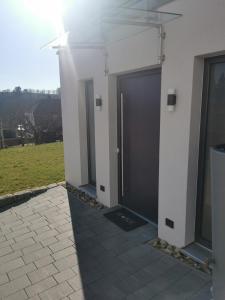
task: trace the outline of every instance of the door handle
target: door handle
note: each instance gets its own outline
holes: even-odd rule
[[[122,179],[121,177],[122,193],[122,198],[124,195],[124,154],[123,150],[124,144],[123,146],[124,138],[124,132],[123,115],[123,108],[124,100],[123,93],[121,93],[120,98],[121,102],[120,100],[121,108],[121,175]]]

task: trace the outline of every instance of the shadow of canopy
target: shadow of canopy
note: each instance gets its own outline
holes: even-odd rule
[[[108,209],[97,210],[76,199],[72,193],[68,192],[68,197],[71,214],[71,218],[77,259],[77,270],[79,277],[74,283],[74,287],[77,291],[76,299],[81,299],[90,300],[101,299],[108,300],[123,299],[142,287],[151,279],[153,274],[142,269],[152,263],[157,261],[163,257],[162,253],[150,247],[146,242],[158,236],[156,230],[150,223],[129,232],[125,232],[115,225],[106,219],[103,215]]]

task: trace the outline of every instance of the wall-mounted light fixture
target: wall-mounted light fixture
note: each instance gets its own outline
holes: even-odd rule
[[[96,100],[96,108],[99,110],[101,110],[102,106],[102,98],[101,97],[97,95],[96,98],[95,102]]]
[[[167,107],[169,112],[173,112],[175,110],[176,102],[177,95],[176,94],[176,90],[174,89],[170,89],[168,90],[167,101]]]

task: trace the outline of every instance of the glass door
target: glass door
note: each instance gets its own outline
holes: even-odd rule
[[[203,97],[201,127],[200,150],[199,161],[198,196],[197,219],[197,239],[203,244],[211,248],[212,235],[211,206],[212,201],[211,197],[210,180],[210,147],[225,143],[225,57],[220,57],[206,60],[205,67],[205,75]]]

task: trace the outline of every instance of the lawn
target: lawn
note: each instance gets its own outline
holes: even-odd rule
[[[46,185],[64,180],[64,171],[63,148],[63,143],[57,142],[58,143],[45,144],[34,146],[36,145],[28,145],[24,147],[19,146],[6,149],[0,150],[0,195],[5,194],[12,193],[26,189]]]

